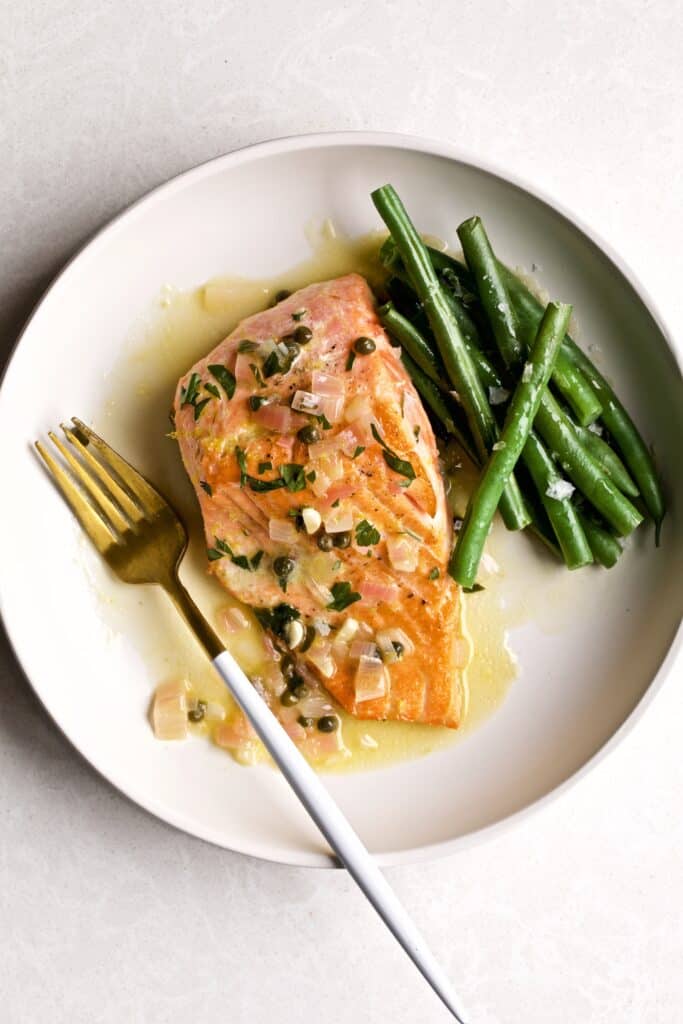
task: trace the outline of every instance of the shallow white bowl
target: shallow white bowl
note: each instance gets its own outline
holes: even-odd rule
[[[93,595],[92,580],[115,597],[120,585],[104,572],[30,450],[34,439],[72,414],[92,420],[100,406],[103,383],[130,328],[165,282],[189,288],[219,273],[273,274],[309,255],[303,228],[312,217],[328,217],[351,236],[379,226],[368,193],[388,180],[397,187],[418,226],[456,245],[455,226],[474,211],[483,214],[503,258],[515,264],[543,266],[542,283],[558,297],[574,303],[583,338],[600,344],[600,359],[666,469],[668,511],[661,548],[655,551],[651,530],[642,530],[612,573],[590,573],[574,589],[576,604],[563,610],[563,629],[549,633],[531,621],[513,634],[522,672],[501,709],[478,730],[428,758],[361,774],[327,776],[329,787],[373,853],[383,865],[442,855],[520,815],[575,780],[617,741],[645,707],[675,656],[683,593],[680,446],[683,435],[683,387],[672,343],[642,287],[607,248],[553,203],[496,171],[464,160],[448,145],[400,136],[353,133],[282,139],[216,159],[163,185],[102,230],[58,277],[34,313],[17,347],[0,391],[0,474],[3,481],[3,529],[0,535],[0,606],[13,647],[39,698],[70,740],[104,776],[143,807],[182,829],[236,851],[290,864],[330,865],[321,840],[278,774],[266,768],[244,769],[207,744],[164,745],[154,740],[144,715],[151,687],[143,659],[124,633],[114,639]],[[146,447],[157,439],[141,438],[141,450],[126,453],[144,467]],[[138,592],[140,601],[162,601],[147,589]]]

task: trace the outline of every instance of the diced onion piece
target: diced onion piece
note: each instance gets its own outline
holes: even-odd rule
[[[400,588],[395,584],[369,580],[359,583],[358,589],[363,599],[366,603],[377,603],[381,602],[392,603],[398,599],[400,592]]]
[[[314,535],[320,527],[323,519],[317,509],[310,507],[306,507],[302,510],[301,514],[305,529],[308,535]]]
[[[332,653],[337,663],[345,661],[349,655],[349,645],[335,637],[332,643]]]
[[[297,411],[304,412],[313,415],[321,415],[323,406],[323,397],[314,393],[301,390],[297,390],[291,404],[291,408]]]
[[[355,637],[359,630],[359,623],[353,617],[349,616],[338,631],[336,635],[337,640],[344,643],[349,643]]]
[[[205,718],[210,721],[223,721],[227,715],[224,706],[217,702],[211,701],[206,703],[206,707],[204,713]]]
[[[294,649],[300,646],[304,638],[305,632],[304,627],[299,620],[294,620],[286,624],[284,631],[288,649]]]
[[[331,626],[327,620],[316,616],[312,621],[312,624],[318,634],[322,637],[326,637],[330,635],[331,631]]]
[[[287,406],[272,403],[264,405],[252,414],[255,422],[260,426],[281,434],[293,434],[305,421],[302,416],[298,416]]]
[[[326,532],[331,534],[349,531],[353,528],[353,514],[350,507],[340,506],[331,509],[326,514],[324,518],[324,523]]]
[[[387,635],[386,631],[382,631],[376,634],[376,640],[382,660],[386,664],[395,664],[399,659],[391,639]]]
[[[285,519],[271,519],[269,522],[269,535],[270,539],[276,542],[287,544],[296,544],[298,540],[298,532],[292,517]]]
[[[314,689],[309,695],[301,700],[298,705],[299,713],[306,717],[317,718],[321,717],[333,710],[332,706],[329,699],[326,694]]]
[[[334,453],[318,460],[309,467],[314,470],[316,474],[316,478],[312,483],[312,489],[318,498],[325,495],[330,486],[344,475],[344,463],[338,454]]]
[[[342,379],[320,371],[314,371],[312,375],[312,391],[317,394],[324,397],[336,397],[345,395],[345,386]]]
[[[240,608],[236,606],[225,608],[220,614],[220,620],[221,624],[227,632],[232,633],[245,629],[249,623],[246,615]]]
[[[350,647],[349,656],[356,661],[362,657],[373,658],[377,658],[377,645],[372,641],[360,640],[354,640]]]
[[[341,450],[348,455],[353,455],[357,446],[357,439],[354,433],[348,428],[329,438],[325,437],[321,441],[310,445],[308,450],[310,459],[318,459]]]
[[[335,662],[331,652],[331,644],[317,635],[313,642],[309,648],[305,653],[305,657],[311,664],[315,666],[324,678],[329,678],[334,675],[336,668]]]
[[[389,534],[386,539],[388,556],[392,565],[397,571],[406,572],[413,572],[417,568],[419,555],[419,549],[417,543],[411,538],[405,534],[393,535]]]
[[[354,681],[355,697],[357,704],[382,697],[386,692],[386,671],[383,663],[380,658],[361,655]]]
[[[152,709],[152,724],[156,738],[162,740],[178,740],[186,738],[188,730],[187,705],[187,691],[184,683],[164,683],[156,689]]]
[[[414,654],[415,649],[415,645],[408,635],[399,627],[392,627],[377,633],[376,637],[378,645],[382,650],[382,644],[385,640],[392,644],[395,642],[400,643],[403,647],[406,655]]]
[[[228,722],[221,723],[214,732],[214,739],[217,745],[223,748],[234,750],[256,738],[256,734],[246,716],[238,711]]]
[[[334,424],[341,420],[344,408],[344,396],[328,396],[321,399],[321,407],[320,414],[325,416],[329,423]]]

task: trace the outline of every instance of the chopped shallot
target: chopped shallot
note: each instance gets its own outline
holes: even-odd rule
[[[340,533],[350,531],[353,527],[353,514],[350,508],[341,506],[335,508],[331,508],[324,517],[324,523],[325,529],[328,534]]]
[[[331,438],[323,437],[323,440],[310,445],[308,450],[310,459],[317,459],[341,450],[348,455],[353,455],[357,446],[357,439],[354,433],[349,429],[344,429]]]
[[[386,692],[386,672],[383,662],[378,657],[368,657],[364,655],[359,659],[359,664],[355,676],[354,685],[356,702],[361,703],[384,696]]]
[[[175,681],[168,683],[162,684],[156,689],[151,712],[153,729],[157,739],[166,740],[176,740],[186,738],[188,729],[187,706],[187,688],[184,681]]]
[[[392,565],[397,571],[406,572],[414,572],[418,564],[419,550],[415,540],[404,534],[398,535],[388,535],[386,539],[388,556]]]
[[[344,396],[328,396],[321,399],[321,405],[320,414],[325,416],[329,423],[334,424],[340,421],[344,408]]]
[[[359,623],[353,617],[349,616],[336,634],[336,639],[341,642],[346,643],[350,642],[355,636],[359,629]]]
[[[295,415],[288,406],[273,404],[265,404],[252,415],[254,419],[261,427],[283,434],[291,434],[306,422],[303,417]]]
[[[323,398],[317,394],[301,390],[297,390],[292,400],[291,408],[297,411],[304,412],[313,415],[321,415]]]
[[[352,659],[357,660],[362,657],[377,658],[377,645],[373,642],[362,640],[355,640],[351,643],[349,654]]]
[[[305,653],[306,659],[317,668],[323,677],[328,678],[335,674],[336,666],[331,653],[331,644],[317,635],[314,641]]]
[[[400,592],[398,585],[391,583],[386,584],[379,581],[366,580],[359,583],[358,588],[364,601],[368,603],[386,602],[391,603],[397,600]]]
[[[400,643],[402,646],[406,655],[414,654],[415,649],[415,645],[408,635],[399,627],[392,627],[378,632],[376,636],[378,644],[381,649],[383,642],[396,643]]]

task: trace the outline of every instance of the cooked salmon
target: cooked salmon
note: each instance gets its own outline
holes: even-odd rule
[[[467,644],[463,635],[459,588],[446,573],[452,531],[434,436],[428,419],[396,350],[390,343],[376,315],[372,293],[362,276],[354,274],[308,286],[245,321],[179,381],[174,406],[176,431],[184,464],[197,493],[205,526],[210,570],[232,595],[254,608],[281,647],[291,645],[298,662],[314,672],[340,705],[359,718],[399,720],[457,727],[463,715]]]

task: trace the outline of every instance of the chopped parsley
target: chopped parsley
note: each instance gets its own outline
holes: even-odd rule
[[[208,370],[217,381],[226,393],[228,399],[232,399],[234,395],[236,386],[236,379],[232,372],[222,365],[218,364],[213,364],[208,366]],[[206,385],[208,390],[210,385]]]
[[[416,477],[414,469],[410,462],[401,458],[388,447],[382,438],[374,423],[371,423],[371,430],[374,438],[381,446],[383,450],[383,456],[387,465],[395,472],[405,477],[409,482],[401,486],[407,487]]]
[[[181,389],[181,407],[188,404],[194,406],[197,399],[201,382],[201,376],[197,373],[193,373],[190,378],[186,387]]]
[[[428,579],[433,580],[438,579],[440,575],[440,571],[438,567],[433,567],[430,571],[428,575]]]
[[[198,421],[203,411],[207,404],[212,400],[208,397],[201,400],[202,401],[195,402],[193,406],[194,410],[194,420]]]
[[[274,349],[264,361],[262,369],[263,377],[268,378],[281,371],[281,367],[278,352]]]
[[[235,450],[235,454],[241,476],[240,477],[240,485],[243,486],[247,479],[247,463],[245,450],[236,445]]]
[[[215,547],[208,549],[207,554],[210,561],[219,559],[225,556],[229,557],[232,563],[247,571],[252,571],[252,567],[246,555],[235,555],[231,548],[225,540],[215,537]]]
[[[292,319],[298,322],[302,320],[308,311],[303,308],[292,313]]]
[[[480,584],[476,583],[471,587],[462,587],[464,593],[474,593],[484,591],[485,587]]]
[[[252,490],[259,493],[264,493],[279,489],[286,486],[285,480],[280,477],[270,480],[263,480],[247,474],[245,477],[245,481]]]
[[[300,613],[297,609],[286,603],[283,602],[272,608],[254,608],[253,610],[256,617],[263,628],[271,630],[276,636],[280,637],[284,636],[285,628],[290,622],[300,619]]]
[[[255,351],[258,347],[257,343],[251,340],[244,339],[238,343],[237,350],[238,353],[245,353]]]
[[[273,465],[271,461],[263,461],[258,463],[258,473],[261,474],[272,469]]]
[[[206,391],[214,397],[216,398],[220,398],[220,392],[218,388],[213,384],[207,381],[204,385]]]
[[[250,559],[252,570],[257,570],[259,566],[264,555],[264,551],[261,549],[254,554]]]
[[[311,470],[310,472],[306,474],[306,478],[308,482],[312,483],[315,482],[317,475],[315,470]]]
[[[378,530],[369,522],[365,518],[357,524],[355,529],[357,546],[366,547],[379,543],[381,538]]]
[[[341,567],[342,564],[341,559],[337,559],[333,564],[332,567],[332,571],[338,571]]]
[[[353,452],[352,458],[355,459],[361,454],[365,451],[365,446],[358,445],[355,449],[354,454]]]
[[[421,427],[419,426],[421,425],[415,425],[413,429],[414,435],[416,440],[419,440]]]
[[[331,429],[332,425],[324,414],[315,416],[315,418],[321,425],[323,430],[327,430]]]
[[[280,468],[280,476],[288,491],[294,493],[305,489],[306,485],[304,466],[292,463],[285,463]]]
[[[334,508],[335,508],[339,507],[340,503],[340,499],[338,498],[332,503],[331,507]]]
[[[203,490],[211,497],[213,496],[212,486],[206,481],[200,480],[199,483]]]
[[[329,603],[326,607],[331,610],[336,611],[342,611],[357,601],[361,600],[361,595],[351,590],[351,584],[347,581],[333,583],[331,588],[331,592],[333,596],[333,601]]]
[[[348,354],[345,366],[347,372],[351,371],[355,362],[356,354],[355,349],[351,348]]]

